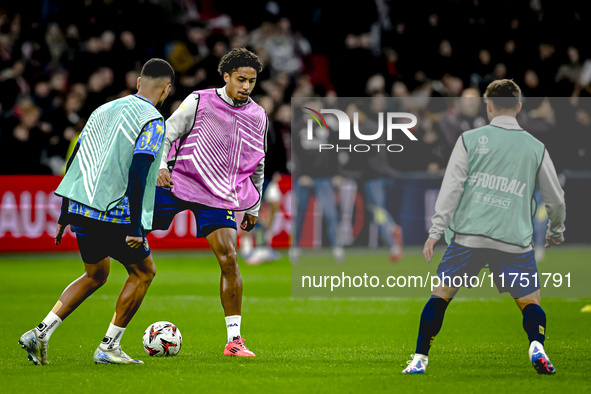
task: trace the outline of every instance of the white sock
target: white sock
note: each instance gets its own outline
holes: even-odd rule
[[[234,316],[229,316],[225,317],[227,329],[227,335],[228,339],[227,342],[230,342],[234,340],[238,337],[240,337],[240,333],[241,317],[240,315],[232,315]]]
[[[48,342],[51,336],[55,330],[62,322],[61,318],[59,318],[54,312],[50,312],[47,316],[35,329],[38,339],[43,342]]]
[[[126,329],[116,326],[111,323],[107,332],[101,344],[102,347],[108,350],[112,350],[120,345],[120,341],[122,336]]]

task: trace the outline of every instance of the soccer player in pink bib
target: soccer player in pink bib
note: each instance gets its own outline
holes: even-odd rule
[[[166,122],[166,133],[163,158],[158,176],[153,229],[167,229],[176,214],[187,209],[193,212],[196,219],[197,237],[206,238],[220,265],[221,271],[220,293],[224,310],[228,337],[224,355],[250,357],[256,356],[244,344],[244,339],[240,337],[242,293],[242,281],[237,262],[237,232],[235,211],[246,211],[240,228],[248,232],[257,224],[264,174],[264,165],[268,119],[264,109],[249,97],[256,83],[257,74],[262,70],[262,65],[257,56],[243,47],[231,51],[221,59],[218,69],[226,84],[223,88],[196,91],[190,94]]]

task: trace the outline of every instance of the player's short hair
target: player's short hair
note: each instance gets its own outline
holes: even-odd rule
[[[516,109],[520,101],[521,94],[521,90],[517,84],[513,80],[507,79],[503,79],[501,80],[495,80],[489,84],[484,95],[485,99],[492,101],[495,108],[500,109]]]
[[[263,66],[257,55],[243,47],[241,48],[235,48],[221,58],[218,67],[218,72],[223,77],[226,72],[231,75],[234,72],[241,67],[251,67],[258,73],[262,71]]]
[[[145,63],[142,68],[140,75],[141,78],[147,77],[148,78],[170,78],[171,84],[174,82],[175,74],[173,69],[171,65],[166,61],[162,59],[158,58],[152,58]]]

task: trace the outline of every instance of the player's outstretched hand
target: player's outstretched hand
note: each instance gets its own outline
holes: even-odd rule
[[[136,249],[140,247],[143,243],[144,242],[143,237],[127,236],[126,238],[126,242],[131,248]]]
[[[63,234],[65,230],[66,226],[62,226],[61,224],[57,224],[56,234],[54,238],[55,242],[55,245],[59,245],[61,243]]]
[[[254,227],[258,221],[258,217],[245,213],[244,217],[240,226],[241,229],[245,231],[250,232]]]
[[[552,246],[557,246],[564,242],[564,237],[560,240],[555,239],[550,237],[551,236],[546,235],[546,241],[545,248],[548,248]]]
[[[172,188],[174,184],[174,183],[171,178],[171,174],[169,170],[164,168],[160,169],[158,174],[157,181],[157,186],[161,187]]]
[[[425,243],[423,251],[423,253],[427,263],[429,263],[431,260],[434,253],[434,246],[437,242],[437,240],[433,238],[429,237]]]

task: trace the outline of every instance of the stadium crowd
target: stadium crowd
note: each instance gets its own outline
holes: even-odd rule
[[[310,96],[331,97],[411,97],[427,99],[414,108],[422,122],[412,130],[419,139],[418,155],[391,163],[396,170],[442,172],[458,135],[463,131],[484,125],[487,121],[483,103],[477,99],[467,106],[444,100],[427,100],[431,97],[480,97],[487,84],[494,79],[512,78],[521,86],[524,98],[523,126],[550,147],[557,169],[591,170],[591,63],[584,60],[591,56],[584,44],[591,14],[569,3],[538,0],[520,2],[479,0],[461,1],[399,2],[376,0],[355,8],[334,7],[327,1],[312,2],[252,1],[248,2],[201,0],[88,0],[77,2],[62,0],[35,0],[2,4],[0,8],[0,141],[4,151],[0,161],[1,174],[61,174],[69,150],[93,109],[107,101],[134,93],[140,66],[150,57],[161,57],[171,62],[177,74],[173,90],[161,111],[166,119],[191,91],[224,85],[217,71],[218,60],[232,48],[245,46],[257,53],[265,65],[252,97],[267,110],[272,124],[268,138],[267,179],[275,172],[290,172],[291,117],[290,98]],[[559,140],[561,148],[551,150]]]

